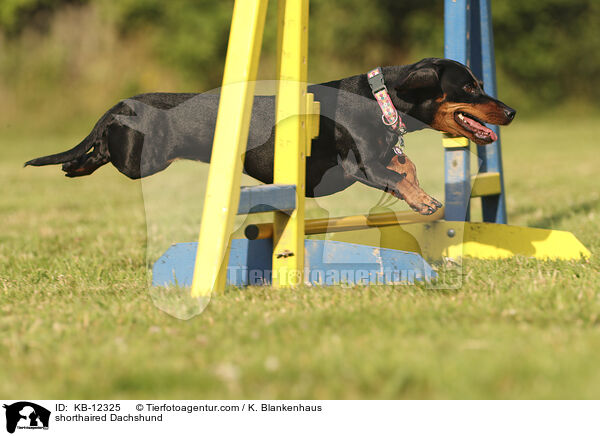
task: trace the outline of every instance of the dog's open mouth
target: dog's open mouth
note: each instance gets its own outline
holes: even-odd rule
[[[490,129],[484,125],[482,121],[479,120],[473,116],[464,112],[454,112],[454,118],[457,123],[466,130],[474,135],[475,138],[483,142],[488,143],[493,142],[497,140],[497,135]]]

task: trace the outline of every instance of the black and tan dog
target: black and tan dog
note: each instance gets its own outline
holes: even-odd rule
[[[110,161],[120,172],[133,179],[149,176],[165,169],[176,159],[187,159],[210,162],[219,96],[210,94],[152,93],[136,96],[117,104],[100,119],[90,134],[77,147],[65,152],[32,160],[24,164],[38,166],[63,163],[62,169],[69,178],[88,175]],[[321,105],[319,136],[313,140],[311,156],[306,159],[306,196],[313,197],[327,195],[343,190],[357,181],[382,190],[404,200],[415,210],[423,214],[431,214],[442,205],[419,187],[414,164],[404,155],[397,155],[393,149],[398,135],[382,124],[382,113],[373,96],[366,74],[308,87]],[[515,110],[484,93],[480,82],[466,66],[451,60],[430,58],[411,65],[381,68],[392,102],[404,119],[409,132],[429,126],[437,130],[466,137],[479,144],[491,143],[496,139],[494,132],[482,123],[506,125],[515,117]],[[265,183],[273,182],[275,98],[271,96],[257,96],[254,101],[244,167],[247,174]]]

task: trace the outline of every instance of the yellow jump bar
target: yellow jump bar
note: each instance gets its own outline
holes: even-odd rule
[[[342,217],[315,219],[305,220],[305,234],[309,235],[365,229],[375,227],[380,227],[416,223],[420,223],[436,221],[443,219],[444,215],[444,208],[442,208],[431,215],[421,215],[415,212],[410,211],[402,212],[391,212],[367,215],[359,215]],[[273,236],[273,223],[249,224],[245,230],[245,236],[249,239],[253,240],[260,239],[267,239]]]

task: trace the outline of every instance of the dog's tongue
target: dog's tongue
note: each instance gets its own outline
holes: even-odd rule
[[[495,132],[483,125],[481,131],[476,132],[475,135],[481,138],[482,139],[486,139],[489,137],[491,140],[491,142],[497,141],[498,138]]]
[[[491,138],[492,142],[496,141],[498,138],[494,131],[490,129],[484,125],[469,117],[465,115],[464,119],[470,127],[472,127],[475,133],[475,136],[479,137],[480,139],[484,139]]]

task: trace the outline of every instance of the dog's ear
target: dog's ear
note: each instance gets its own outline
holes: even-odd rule
[[[396,89],[399,92],[422,88],[435,88],[440,86],[440,80],[438,72],[434,67],[424,67],[411,72],[402,80],[397,84]]]

